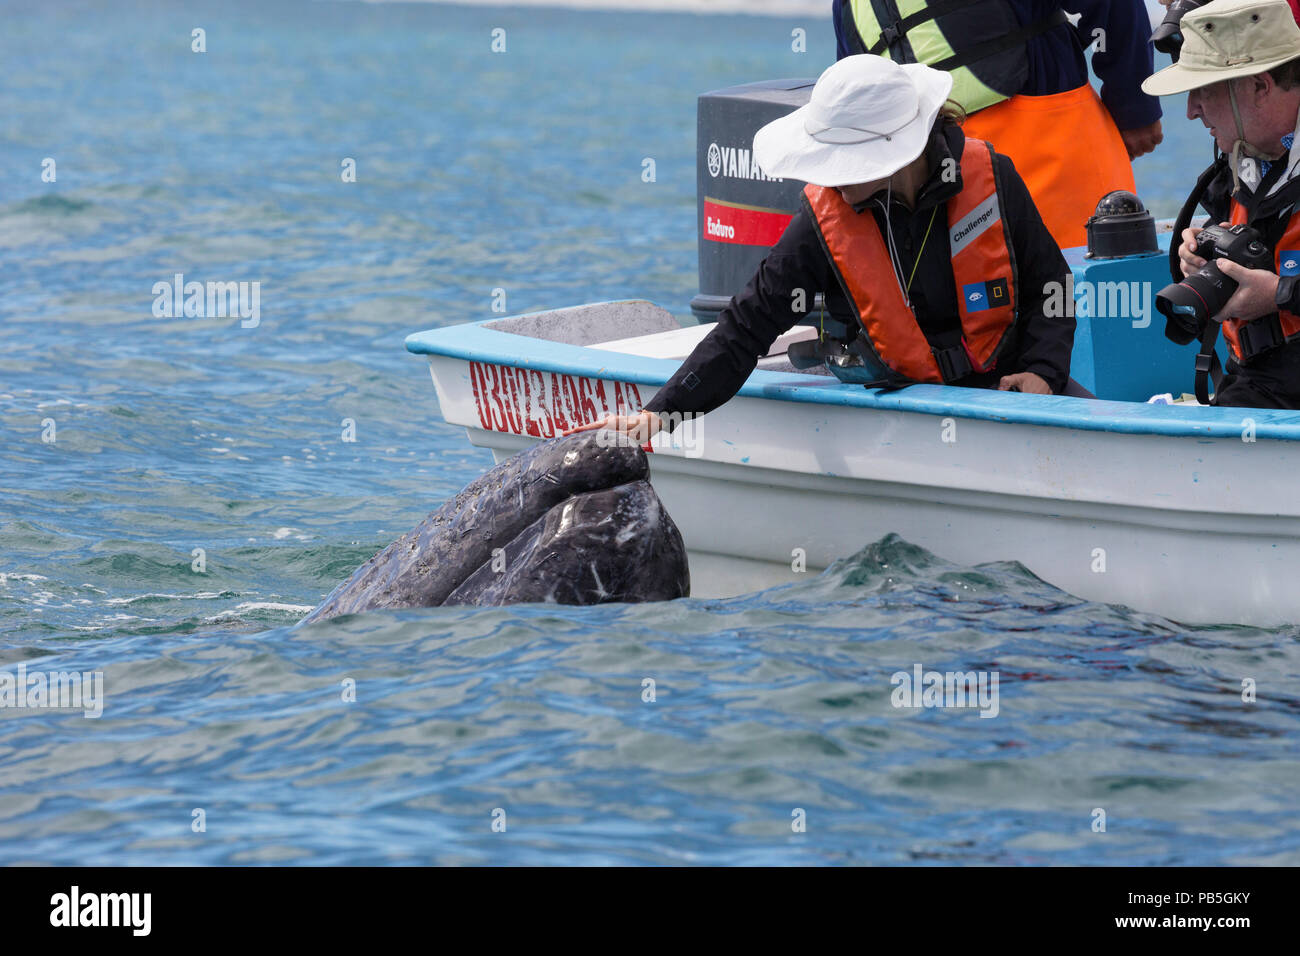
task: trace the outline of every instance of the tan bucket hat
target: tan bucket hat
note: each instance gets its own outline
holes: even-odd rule
[[[1151,95],[1161,96],[1185,92],[1225,80],[1258,74],[1300,57],[1300,30],[1287,0],[1214,0],[1206,5],[1186,14],[1180,23],[1184,40],[1178,62],[1148,77],[1142,84],[1143,91]]]

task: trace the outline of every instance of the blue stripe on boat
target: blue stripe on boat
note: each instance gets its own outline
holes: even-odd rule
[[[834,406],[851,406],[1020,424],[1109,432],[1214,439],[1241,438],[1246,418],[1254,419],[1256,439],[1300,441],[1300,411],[1256,409],[1179,407],[1035,395],[933,385],[916,385],[888,392],[843,384],[826,376],[756,370],[738,393],[746,397]],[[432,355],[659,387],[679,368],[679,361],[607,352],[508,333],[483,327],[497,318],[414,333],[405,338],[406,349],[415,354]]]

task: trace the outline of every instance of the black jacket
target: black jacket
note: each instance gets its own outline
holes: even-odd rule
[[[1240,366],[1229,354],[1226,370],[1228,374],[1217,393],[1213,405],[1300,409],[1300,340],[1258,354]],[[1274,163],[1254,193],[1242,187],[1237,196],[1247,210],[1247,224],[1260,232],[1270,250],[1275,250],[1300,199],[1300,177],[1291,180],[1271,196],[1267,193],[1294,160],[1289,154]],[[1231,172],[1226,166],[1209,185],[1201,203],[1214,223],[1226,222],[1230,219]],[[1300,314],[1300,283],[1284,278],[1279,288],[1280,306],[1293,313]]]
[[[808,310],[816,292],[823,292],[828,314],[854,328],[860,326],[807,211],[797,213],[747,286],[720,312],[717,325],[645,407],[654,412],[703,414],[717,408],[735,395],[777,337],[809,315],[795,312],[795,290],[803,289]],[[1012,252],[1019,277],[1019,332],[1006,347],[993,372],[968,376],[952,384],[995,388],[1003,375],[1028,371],[1040,375],[1057,394],[1067,383],[1075,325],[1074,317],[1045,318],[1042,306],[1054,283],[1064,283],[1069,270],[1057,245],[1043,223],[1009,157],[994,154],[1003,188],[1002,214],[1011,224]],[[926,148],[932,175],[918,193],[914,212],[895,199],[889,217],[902,269],[909,275],[916,269],[909,291],[918,323],[933,347],[946,348],[957,345],[961,334],[956,287],[951,264],[945,203],[962,189],[959,171],[955,182],[944,182],[945,159],[961,156],[965,139],[960,127],[940,123]],[[883,190],[866,204],[883,232],[886,227]]]

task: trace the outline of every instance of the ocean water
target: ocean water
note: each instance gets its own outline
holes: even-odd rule
[[[103,672],[102,717],[67,710],[0,708],[0,862],[136,864],[247,863],[939,863],[1226,864],[1300,861],[1295,793],[1300,782],[1300,645],[1295,628],[1192,627],[1063,594],[1014,564],[956,567],[907,543],[905,526],[801,584],[730,599],[587,608],[440,609],[375,613],[294,629],[295,621],[353,568],[479,474],[491,459],[441,420],[424,364],[401,349],[408,332],[485,317],[499,288],[514,312],[608,298],[649,297],[684,315],[695,288],[694,107],[698,92],[762,78],[816,75],[834,56],[829,18],[262,0],[209,4],[0,3],[0,255],[0,670]],[[1157,213],[1170,216],[1210,148],[1172,99],[1165,147],[1138,163],[1140,191]],[[924,670],[998,672],[998,712],[892,707],[893,674]],[[260,281],[259,319],[155,317],[153,286],[180,273],[189,281]],[[790,51],[794,27],[808,30],[807,53]],[[495,28],[505,29],[506,53],[490,52]],[[1256,703],[1241,702],[1244,678],[1256,681]],[[205,30],[206,53],[191,52],[193,29]],[[656,182],[641,181],[644,158],[656,160]]]

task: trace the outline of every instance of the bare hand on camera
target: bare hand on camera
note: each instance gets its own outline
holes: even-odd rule
[[[1182,242],[1178,250],[1180,265],[1184,278],[1204,267],[1207,260],[1195,255],[1196,239],[1199,229],[1187,228],[1182,233]],[[1231,225],[1227,222],[1219,224],[1226,227]]]
[[[1225,258],[1217,260],[1219,268],[1224,275],[1238,283],[1238,287],[1221,310],[1223,316],[1249,321],[1278,311],[1276,301],[1279,276],[1267,270],[1251,269]]]

